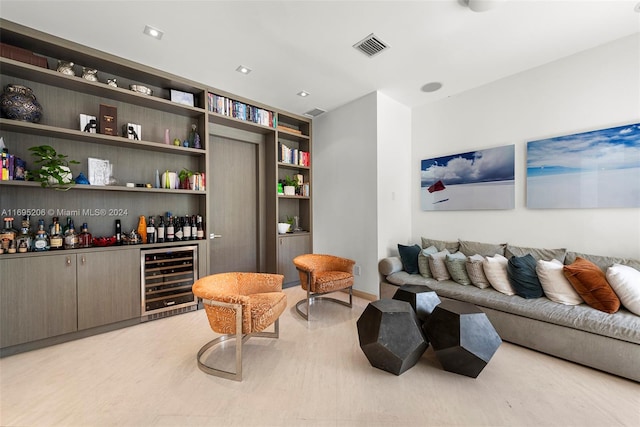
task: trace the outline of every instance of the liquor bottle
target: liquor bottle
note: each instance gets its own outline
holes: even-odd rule
[[[58,217],[54,217],[56,216],[52,217],[52,222],[49,226],[49,233],[48,231],[49,236],[52,236],[54,231],[55,225],[59,220]]]
[[[0,232],[0,245],[5,252],[8,252],[9,248],[13,245],[15,240],[18,233],[13,227],[13,219],[15,218],[9,217],[4,217],[4,228]]]
[[[79,240],[78,235],[75,230],[74,222],[68,218],[68,228],[66,233],[64,236],[64,241],[63,245],[64,249],[74,249],[78,248],[79,244]]]
[[[146,219],[144,215],[139,216],[139,222],[138,224],[137,231],[140,237],[142,245],[147,243],[147,226]]]
[[[184,237],[184,228],[183,219],[179,217],[176,217],[175,224],[175,231],[174,240],[177,241],[182,241]]]
[[[165,228],[164,217],[160,215],[160,221],[157,230],[157,242],[162,244],[165,240]]]
[[[21,228],[16,238],[17,251],[21,253],[27,252],[33,250],[34,236],[30,229],[30,223],[29,216],[23,216],[21,224]]]
[[[50,238],[50,250],[58,250],[63,249],[64,237],[61,232],[60,225],[58,222],[54,222],[53,232]]]
[[[91,247],[92,245],[92,237],[91,233],[88,232],[88,227],[86,221],[82,226],[80,235],[79,236],[79,247],[84,248]]]
[[[35,235],[34,242],[34,251],[46,251],[50,249],[50,245],[49,236],[45,230],[44,219],[40,219],[38,222],[38,229]]]
[[[62,229],[62,233],[65,237],[68,232],[70,227],[71,222],[72,224],[72,219],[69,217],[67,217],[66,220],[66,224]]]
[[[170,216],[168,218],[168,224],[166,228],[166,236],[165,240],[168,242],[173,242],[175,237],[175,229],[174,225],[173,218],[174,217]]]
[[[115,219],[115,229],[116,245],[122,245],[122,235],[121,222],[118,218],[116,221]]]
[[[197,239],[199,240],[203,240],[204,238],[204,230],[202,222],[203,222],[202,217],[203,216],[198,215],[197,218]]]
[[[147,243],[156,243],[156,230],[153,216],[149,216],[149,220],[148,221],[146,230],[147,238]]]
[[[189,216],[185,216],[184,220],[183,233],[183,240],[191,240],[191,225]]]
[[[193,240],[197,239],[197,228],[196,219],[195,215],[192,215],[191,220],[191,240]]]

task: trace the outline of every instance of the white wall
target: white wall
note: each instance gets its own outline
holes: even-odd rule
[[[313,218],[314,224],[313,253],[327,253],[353,259],[361,269],[361,276],[356,277],[354,288],[370,293],[369,285],[372,281],[377,284],[377,276],[371,276],[370,260],[376,258],[376,230],[377,226],[376,185],[376,146],[377,142],[376,121],[377,98],[376,93],[372,93],[318,117],[313,122]]]
[[[560,60],[414,110],[412,120],[412,239],[418,244],[421,236],[443,239],[460,239],[487,242],[508,242],[516,245],[553,248],[564,247],[575,251],[640,259],[640,209],[527,209],[525,204],[526,162],[526,141],[611,127],[640,121],[640,35],[634,35]],[[487,148],[515,143],[516,149],[516,206],[514,210],[491,211],[423,212],[420,206],[420,159]]]
[[[361,275],[356,277],[354,288],[365,293],[377,296],[379,291],[378,260],[386,255],[400,242],[409,242],[411,235],[411,215],[409,190],[411,139],[410,125],[411,115],[410,109],[381,94],[374,92],[314,119],[313,128],[313,179],[314,253],[329,253],[354,259],[361,270]]]

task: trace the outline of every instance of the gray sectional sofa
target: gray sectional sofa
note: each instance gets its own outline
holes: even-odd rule
[[[545,297],[528,299],[515,295],[507,295],[489,287],[482,289],[473,285],[463,285],[451,280],[436,280],[417,273],[410,274],[404,270],[400,257],[388,257],[379,261],[380,285],[380,298],[391,298],[399,286],[406,284],[424,285],[435,291],[440,297],[473,303],[484,311],[503,340],[639,382],[640,378],[640,317],[622,307],[613,315],[595,309],[586,304],[566,305],[554,302]],[[560,250],[565,265],[570,264],[578,257],[585,258],[594,263],[604,271],[613,263],[626,264],[640,271],[640,261],[590,255]],[[435,242],[442,248],[447,246],[452,253],[461,247],[454,247],[455,242],[447,242],[423,239],[422,248]],[[507,257],[526,252],[528,248],[512,247],[501,245]],[[552,252],[533,249],[535,257],[541,259]]]

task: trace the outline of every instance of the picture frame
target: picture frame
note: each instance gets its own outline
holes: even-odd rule
[[[553,137],[527,142],[527,173],[526,206],[531,209],[580,208],[629,208],[640,207],[640,122],[620,126]]]
[[[88,160],[88,178],[90,185],[101,186],[105,186],[108,184],[111,173],[111,166],[109,160],[88,157],[87,162]]]
[[[421,205],[423,211],[435,211],[507,209],[515,209],[515,144],[504,146],[421,160]]]
[[[171,96],[171,101],[184,105],[194,107],[194,95],[191,93],[184,92],[172,89],[170,90]]]

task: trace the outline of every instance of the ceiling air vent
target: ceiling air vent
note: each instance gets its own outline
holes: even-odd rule
[[[316,117],[326,112],[326,110],[323,110],[319,108],[315,108],[313,109],[308,111],[304,113],[305,116],[310,117]]]
[[[368,36],[359,42],[352,46],[369,57],[372,57],[376,55],[389,48],[389,45],[383,42],[372,33]]]

